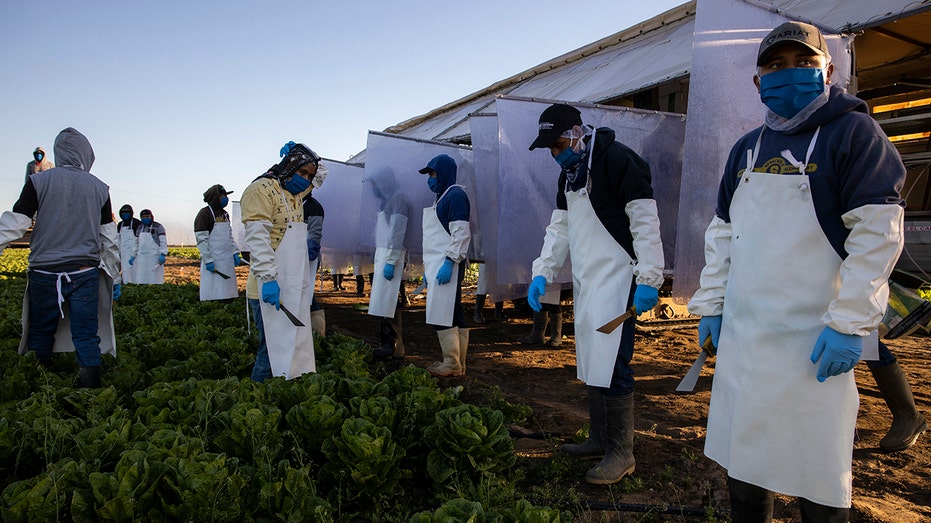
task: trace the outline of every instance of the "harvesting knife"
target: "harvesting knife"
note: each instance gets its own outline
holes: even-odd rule
[[[213,272],[218,275],[225,279],[230,279],[230,276],[229,276],[218,270],[214,270]]]
[[[631,306],[626,312],[596,329],[599,332],[609,334],[622,324],[622,323],[636,314],[636,306]]]
[[[280,310],[287,316],[294,326],[299,327],[305,327],[305,325],[282,304],[278,304],[280,305]]]
[[[704,364],[708,356],[713,354],[715,348],[711,341],[711,337],[708,335],[702,345],[700,353],[691,367],[675,389],[678,392],[693,392]]]

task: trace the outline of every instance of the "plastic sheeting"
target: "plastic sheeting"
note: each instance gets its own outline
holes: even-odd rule
[[[547,150],[527,150],[537,134],[537,125],[540,113],[554,102],[505,97],[497,99],[499,150],[498,235],[498,282],[526,283],[531,280],[531,262],[539,256],[546,228],[556,204],[557,184],[560,169]],[[679,199],[681,167],[685,126],[685,115],[624,108],[571,103],[582,112],[583,122],[597,127],[609,127],[615,131],[617,139],[642,156],[650,165],[653,178],[652,183],[658,208],[667,270],[674,266],[676,213]],[[571,275],[568,262],[557,278],[557,282],[571,282]]]
[[[480,270],[486,271],[488,291],[494,301],[504,301],[526,296],[527,285],[511,285],[507,282],[499,283],[497,267],[498,259],[498,223],[499,161],[498,122],[495,114],[486,114],[473,115],[470,119],[475,177],[477,192],[482,195],[484,205],[479,208],[479,220],[482,225],[482,235],[481,252],[478,253],[485,262],[485,267]]]
[[[914,12],[929,9],[927,2],[912,0],[851,0],[835,1],[813,0],[749,0],[749,3],[784,11],[783,16],[794,16],[815,24],[823,28],[831,28],[838,32],[870,26]]]
[[[470,200],[471,212],[470,223],[472,234],[469,255],[470,259],[477,259],[481,248],[481,230],[479,223],[480,207],[485,204],[477,197],[472,161],[472,149],[466,146],[406,138],[395,135],[369,131],[366,152],[366,173],[390,170],[396,175],[398,190],[411,203],[412,215],[408,223],[409,236],[406,240],[412,262],[419,265],[422,261],[422,209],[433,205],[436,195],[429,190],[426,183],[426,176],[417,172],[438,154],[447,154],[457,162],[457,184],[463,185]],[[359,242],[374,249],[374,229],[380,204],[368,186],[362,193],[363,201],[360,218]]]
[[[581,101],[598,102],[687,75],[690,67],[694,19],[686,18],[673,22],[668,26],[613,46],[544,74],[538,75],[509,91],[507,95],[512,96]]]
[[[704,265],[704,231],[714,215],[718,188],[724,165],[731,148],[741,136],[762,124],[765,113],[765,107],[752,83],[759,43],[769,31],[787,19],[783,16],[740,0],[699,0],[698,4],[686,127],[685,152],[680,201],[673,296],[684,304],[698,288],[700,273]],[[850,62],[847,39],[826,35],[835,67],[832,83],[846,87],[849,78]]]
[[[660,28],[618,43],[607,44],[603,49],[548,71],[502,87],[496,92],[506,96],[596,102],[607,100],[673,79],[687,76],[690,70],[694,20],[691,15],[669,22]],[[434,116],[403,131],[404,136],[426,139],[447,140],[469,135],[469,113],[494,111],[493,94],[489,93],[473,100],[465,99],[462,105],[453,107],[446,112]]]
[[[362,248],[358,243],[359,217],[364,170],[362,166],[327,160],[323,160],[323,164],[328,168],[328,175],[323,186],[313,190],[313,195],[324,208],[323,230],[321,240],[321,270],[329,269],[332,273],[346,273],[348,268],[352,263],[352,256],[359,253]]]

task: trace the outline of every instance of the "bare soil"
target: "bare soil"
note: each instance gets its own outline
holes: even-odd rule
[[[569,306],[562,307],[566,313],[561,348],[522,344],[517,340],[531,331],[530,312],[507,301],[505,322],[494,322],[491,303],[484,308],[485,324],[472,325],[466,377],[440,379],[443,387],[463,386],[463,397],[474,402],[503,401],[532,407],[532,415],[520,426],[512,426],[528,489],[545,502],[555,499],[571,502],[578,521],[693,521],[714,518],[726,519],[728,500],[724,470],[702,454],[714,363],[713,359],[707,363],[694,393],[677,393],[674,389],[697,355],[695,325],[655,332],[638,329],[633,364],[636,373],[635,474],[618,485],[608,487],[585,484],[584,472],[594,462],[576,462],[554,451],[558,444],[570,440],[588,419],[584,384],[576,379],[574,340]],[[931,434],[922,435],[914,446],[903,452],[883,453],[878,447],[891,422],[891,416],[865,364],[855,370],[860,396],[860,410],[854,452],[854,486],[851,522],[931,522]],[[378,346],[379,319],[363,312],[369,295],[357,296],[354,278],[345,277],[342,291],[335,291],[330,278],[318,277],[316,297],[326,312],[327,330],[356,337]],[[918,408],[931,419],[931,336],[914,335],[887,342],[909,378]],[[423,296],[411,296],[411,304],[403,312],[403,337],[407,355],[387,362],[388,367],[406,365],[426,366],[442,357],[434,329],[424,323]],[[197,262],[169,257],[166,269],[167,283],[198,281]],[[775,514],[776,521],[800,521],[797,504],[792,498],[778,496]],[[473,288],[464,290],[466,319],[471,321],[474,304]],[[244,286],[246,268],[237,268],[240,285]]]

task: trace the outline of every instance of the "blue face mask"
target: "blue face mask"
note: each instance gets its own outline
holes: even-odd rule
[[[814,68],[785,68],[760,77],[760,94],[762,102],[774,113],[788,119],[792,118],[824,92],[825,83],[822,69]]]
[[[121,213],[120,216],[122,220],[126,221],[130,220],[130,219],[132,215],[129,213]]]
[[[44,157],[45,156],[41,153],[37,153],[35,156],[35,158],[37,162],[41,162]]]
[[[554,160],[563,168],[569,168],[577,164],[583,156],[583,153],[574,151],[571,146],[565,149],[554,157]]]
[[[223,196],[222,198],[221,196],[220,204],[221,208],[225,208],[228,205],[229,201],[228,197],[227,196]]]
[[[311,182],[299,175],[295,174],[291,178],[284,182],[284,188],[293,195],[296,195],[301,193],[311,186]]]
[[[146,226],[150,226],[153,222],[153,218],[146,217],[141,219],[142,224]]]
[[[438,182],[436,178],[428,176],[427,180],[427,184],[431,191],[435,193],[438,193]]]

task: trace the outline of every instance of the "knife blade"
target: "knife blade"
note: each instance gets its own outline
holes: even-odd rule
[[[631,306],[626,312],[596,329],[599,332],[607,334],[611,333],[625,321],[636,314],[636,306]]]
[[[280,310],[287,316],[294,326],[301,327],[305,327],[305,325],[293,314],[282,304],[278,304],[280,305]]]
[[[694,363],[675,389],[678,392],[693,392],[700,376],[703,366],[714,347],[711,341],[711,337],[707,336],[702,346],[701,350]]]
[[[214,270],[213,272],[218,275],[225,279],[230,279],[230,276],[229,276],[218,270]]]

